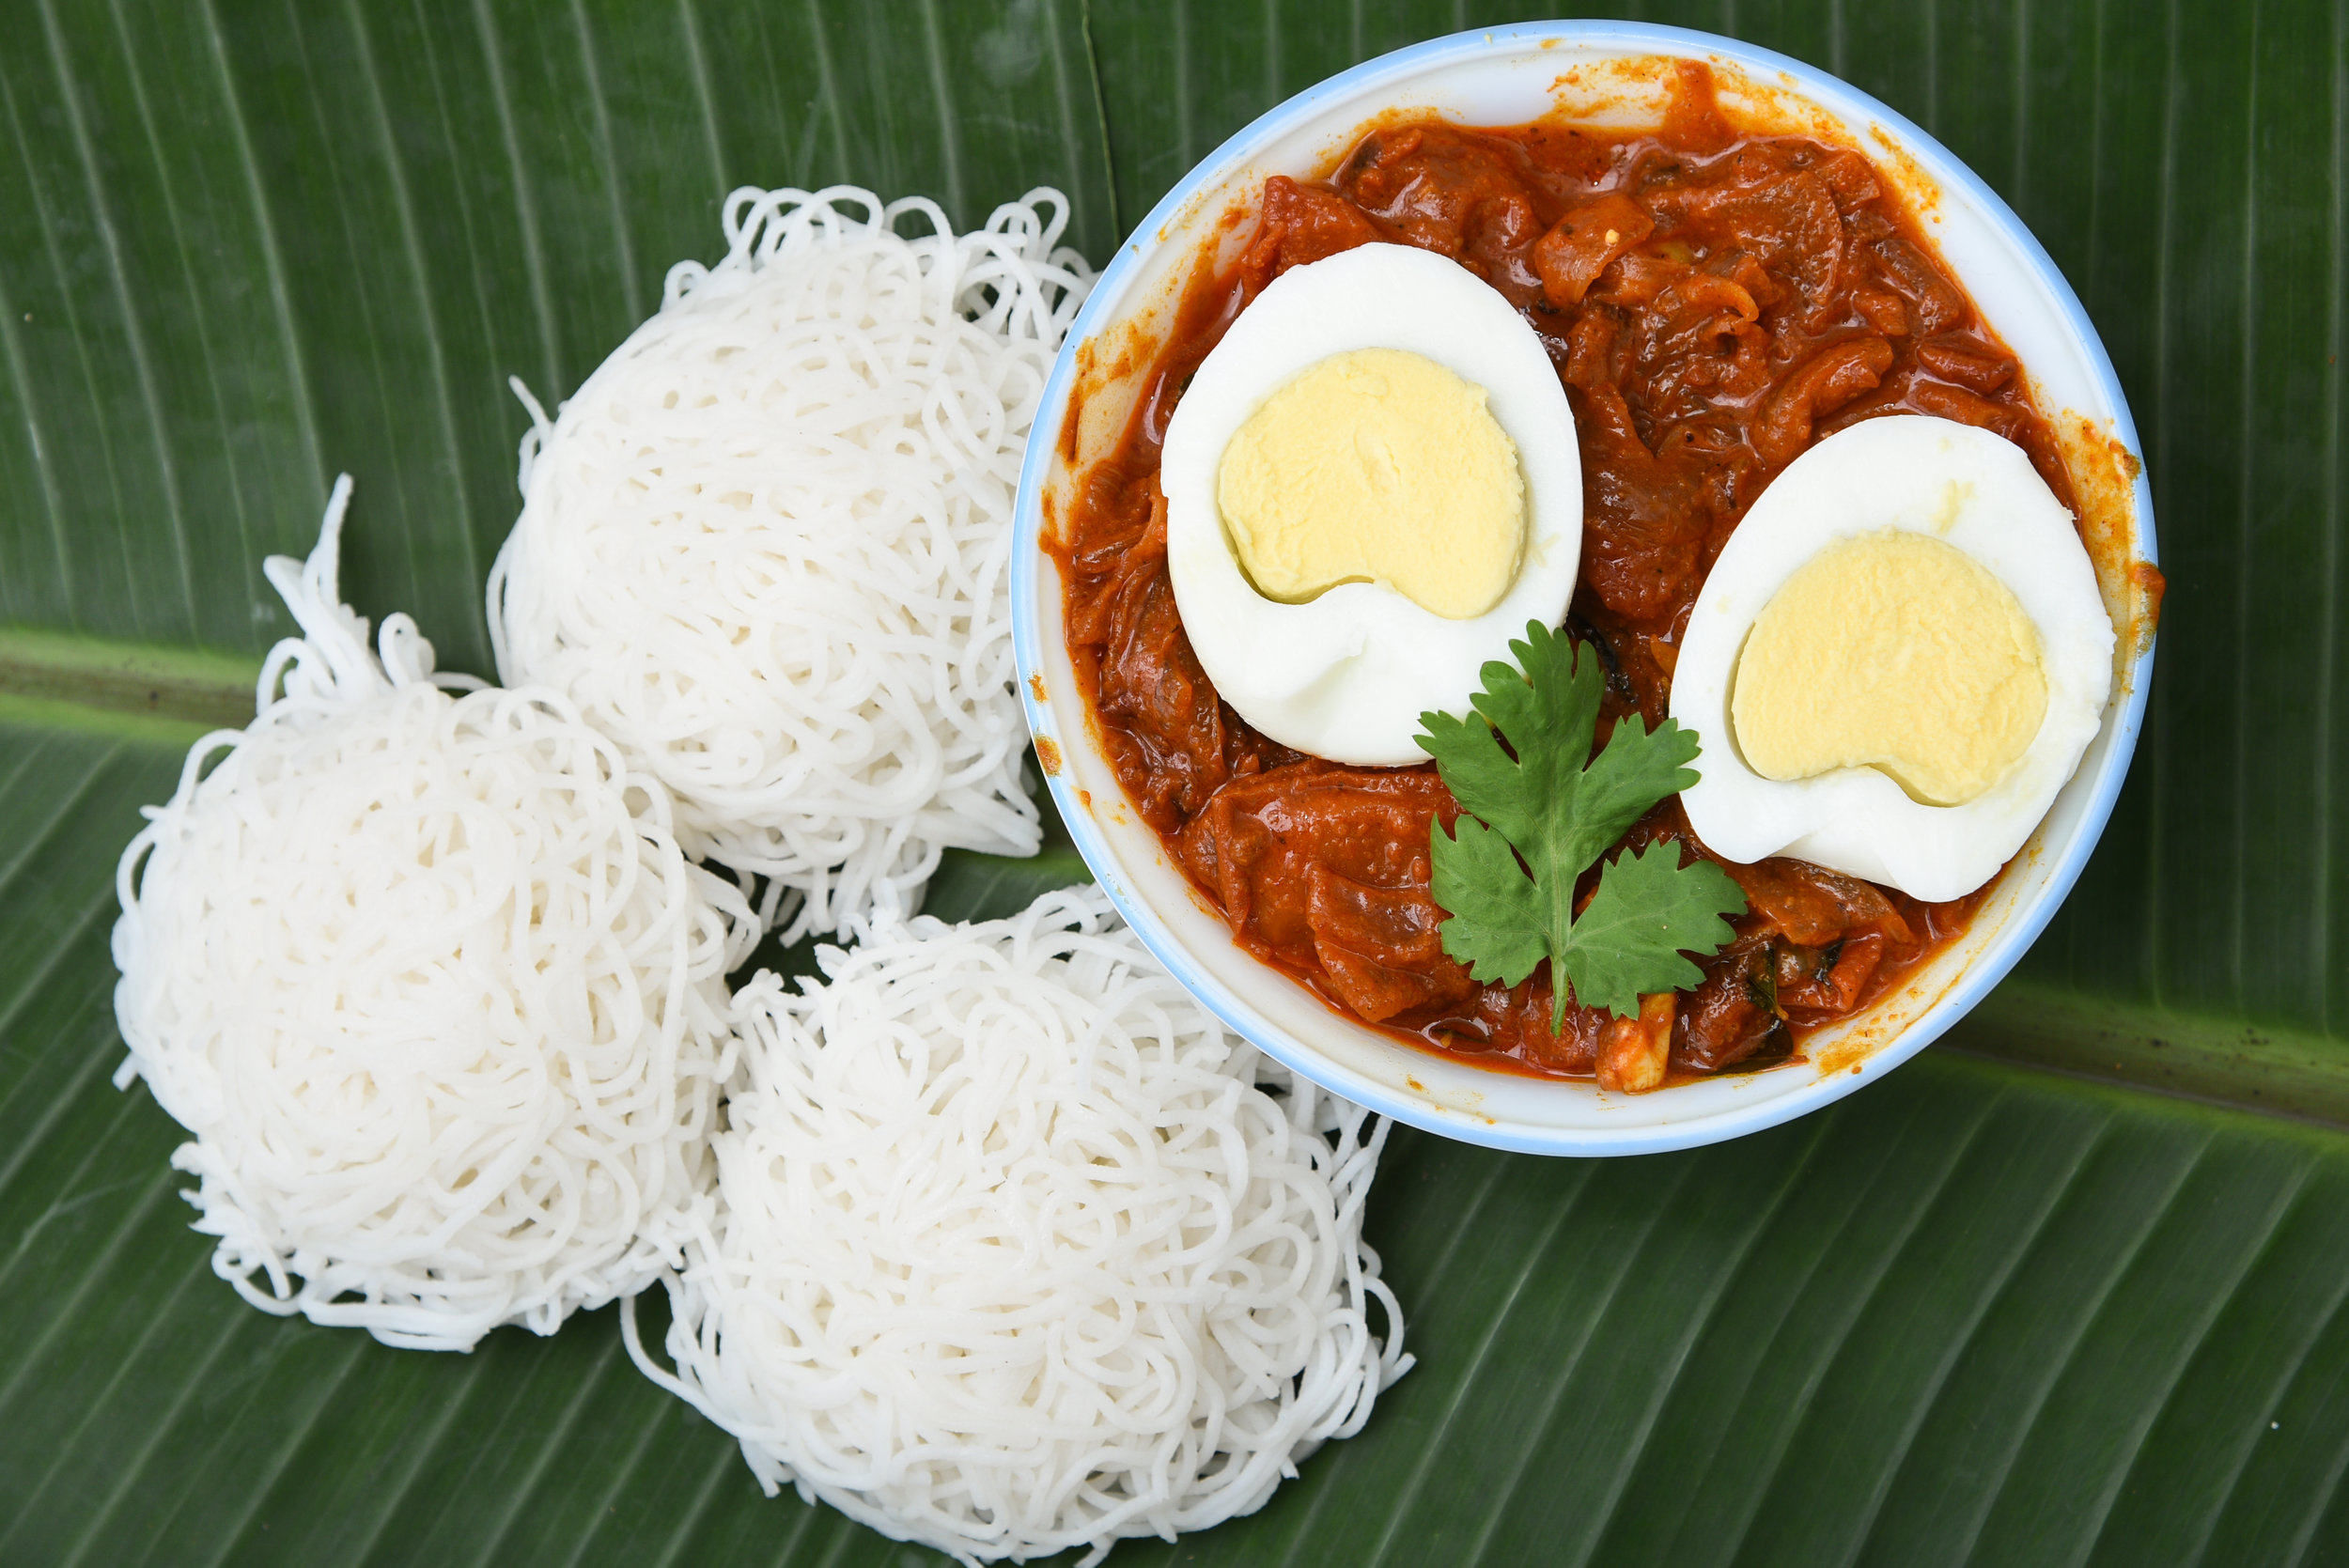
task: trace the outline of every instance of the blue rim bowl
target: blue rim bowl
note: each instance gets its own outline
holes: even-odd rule
[[[1831,75],[1771,52],[1688,29],[1614,23],[1556,22],[1452,35],[1373,59],[1290,99],[1224,143],[1154,207],[1099,278],[1050,377],[1023,461],[1013,547],[1013,622],[1021,693],[1053,796],[1081,854],[1125,918],[1167,968],[1234,1032],[1325,1088],[1411,1126],[1493,1148],[1572,1156],[1640,1154],[1691,1147],[1767,1128],[1841,1097],[1916,1054],[1984,996],[2030,947],[2078,877],[2113,806],[2139,730],[2153,659],[2151,613],[2127,568],[2155,559],[2153,516],[2138,435],[2108,358],[2071,288],[2044,250],[1996,194],[1920,128]],[[1064,643],[1059,568],[1040,546],[1048,520],[1066,506],[1072,474],[1113,442],[1131,407],[1142,365],[1194,260],[1246,232],[1221,220],[1272,173],[1317,177],[1383,112],[1435,112],[1460,124],[1511,125],[1559,113],[1583,123],[1628,128],[1655,124],[1672,60],[1708,61],[1726,108],[1758,122],[1858,147],[1899,187],[1984,317],[2016,352],[2063,448],[2123,652],[2102,729],[2046,819],[1999,881],[1968,933],[1861,1013],[1812,1037],[1803,1062],[1627,1096],[1586,1081],[1535,1079],[1414,1048],[1340,1016],[1298,983],[1242,951],[1125,799],[1082,707]]]

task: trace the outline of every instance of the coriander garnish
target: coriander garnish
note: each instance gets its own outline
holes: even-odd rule
[[[1470,698],[1480,720],[1424,713],[1418,740],[1464,810],[1452,833],[1431,823],[1433,896],[1448,916],[1439,928],[1444,950],[1482,983],[1519,984],[1547,957],[1553,965],[1554,1030],[1563,1029],[1568,999],[1626,1017],[1638,1014],[1640,995],[1695,986],[1703,974],[1685,954],[1715,952],[1735,935],[1723,916],[1743,913],[1747,904],[1735,882],[1709,860],[1681,866],[1679,845],[1660,842],[1616,857],[1579,916],[1574,910],[1576,880],[1656,802],[1697,782],[1698,737],[1669,719],[1652,732],[1635,716],[1620,721],[1603,752],[1590,755],[1604,682],[1596,654],[1577,660],[1575,644],[1535,621],[1512,647],[1523,672],[1494,660],[1482,666],[1484,690]]]

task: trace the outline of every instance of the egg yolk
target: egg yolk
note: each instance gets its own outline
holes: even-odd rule
[[[1888,528],[1842,540],[1819,551],[1783,584],[1755,621],[1734,675],[1730,718],[1737,745],[1750,768],[1766,778],[1792,782],[1847,767],[1875,767],[1922,804],[1961,805],[1991,789],[2027,752],[2046,710],[2047,683],[2037,629],[2007,586],[1967,553],[1929,535]]]
[[[1524,486],[1515,446],[1488,410],[1486,391],[1423,356],[1399,349],[1349,350],[1317,362],[1274,393],[1235,433],[1221,458],[1216,497],[1229,540],[1243,571],[1259,593],[1281,602],[1301,603],[1344,582],[1380,582],[1439,616],[1464,620],[1486,613],[1505,596],[1517,573],[1527,533]]]

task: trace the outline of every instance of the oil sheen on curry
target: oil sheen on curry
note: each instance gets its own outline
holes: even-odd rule
[[[1237,215],[1246,244],[1201,253],[1118,444],[1081,474],[1057,536],[1069,652],[1103,749],[1135,808],[1245,948],[1364,1023],[1470,1063],[1631,1091],[1797,1058],[1808,1032],[1863,1008],[1963,931],[2077,764],[2108,700],[2113,645],[2057,447],[2018,371],[1879,171],[1854,149],[1730,124],[1702,68],[1683,68],[1665,123],[1650,132],[1381,121],[1316,181],[1270,178]]]

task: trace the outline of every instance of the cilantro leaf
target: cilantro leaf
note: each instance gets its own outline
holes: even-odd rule
[[[1440,928],[1444,948],[1480,982],[1517,985],[1547,956],[1553,965],[1556,1029],[1563,1026],[1568,996],[1624,1016],[1638,1011],[1637,994],[1695,983],[1702,973],[1680,953],[1715,951],[1733,935],[1719,915],[1743,912],[1745,902],[1734,880],[1709,861],[1681,868],[1676,846],[1620,858],[1602,874],[1600,886],[1579,919],[1573,910],[1576,880],[1656,802],[1697,782],[1698,737],[1670,719],[1651,732],[1635,717],[1620,722],[1598,757],[1590,756],[1604,683],[1597,658],[1535,621],[1512,647],[1523,673],[1495,660],[1482,667],[1484,690],[1470,697],[1477,718],[1423,713],[1418,740],[1466,813],[1452,834],[1431,826],[1432,892],[1448,917]]]
[[[1681,867],[1678,844],[1667,842],[1622,854],[1605,867],[1596,892],[1568,931],[1558,961],[1572,979],[1575,995],[1582,1003],[1626,1017],[1638,1012],[1641,995],[1693,986],[1703,980],[1703,970],[1683,954],[1714,952],[1733,939],[1735,932],[1721,915],[1743,912],[1745,901],[1735,883],[1710,861]]]
[[[1431,830],[1432,892],[1436,902],[1448,914],[1439,930],[1446,953],[1469,965],[1475,981],[1514,986],[1523,981],[1549,954],[1542,936],[1545,908],[1537,883],[1525,877],[1506,839],[1465,815],[1449,836],[1438,825]]]

